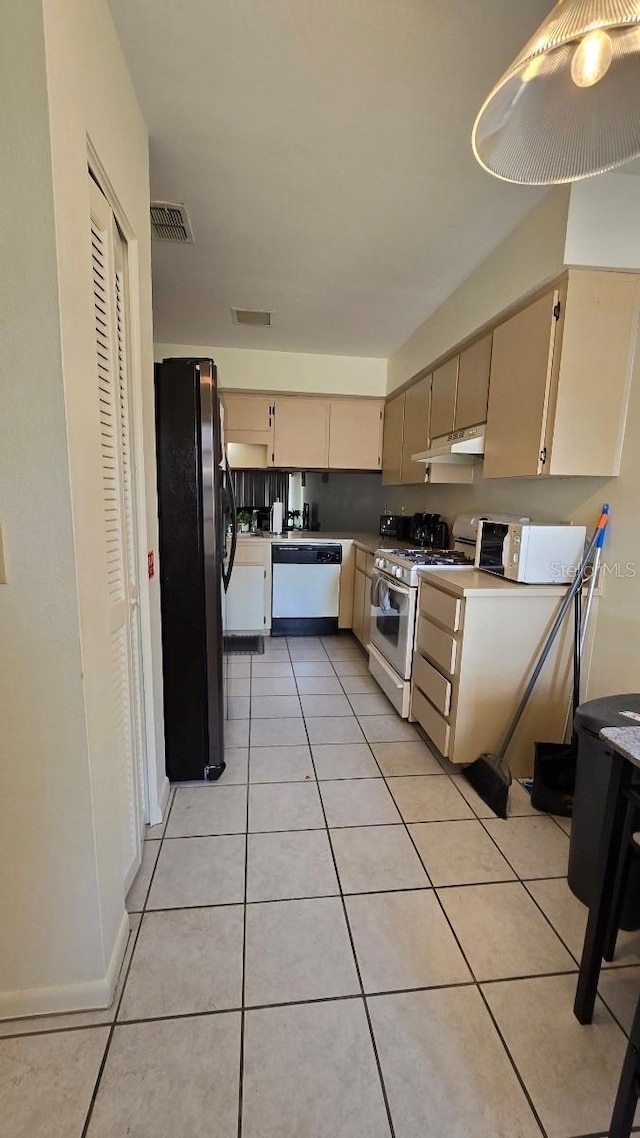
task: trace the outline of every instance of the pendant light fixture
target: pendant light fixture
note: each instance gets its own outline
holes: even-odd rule
[[[472,135],[473,150],[480,164],[496,177],[516,183],[538,185],[562,183],[601,173],[640,155],[640,0],[560,0],[491,92],[477,116]]]

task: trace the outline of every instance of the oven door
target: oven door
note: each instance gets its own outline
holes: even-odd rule
[[[417,589],[405,585],[374,569],[372,577],[371,598],[370,640],[402,679],[408,680],[411,676]]]

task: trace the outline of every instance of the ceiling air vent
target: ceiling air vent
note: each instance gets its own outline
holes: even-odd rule
[[[272,325],[273,312],[268,310],[248,310],[236,308],[231,308],[233,322],[240,325],[244,325],[268,327]]]
[[[191,225],[185,205],[180,203],[158,202],[152,202],[150,208],[152,235],[156,240],[180,243],[193,243],[193,234]]]

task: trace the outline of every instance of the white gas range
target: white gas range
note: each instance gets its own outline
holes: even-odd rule
[[[413,587],[418,587],[421,570],[443,568],[467,568],[473,566],[473,557],[455,550],[417,549],[377,549],[373,565],[386,575]]]
[[[458,516],[453,527],[454,550],[423,548],[381,548],[376,550],[372,577],[369,646],[369,670],[400,715],[405,718],[409,715],[410,690],[419,584],[421,575],[426,571],[441,569],[466,569],[474,567],[476,539],[480,520],[488,519],[493,521],[514,520],[511,515],[477,513]]]
[[[462,552],[451,550],[417,549],[381,549],[375,553],[371,592],[369,667],[371,673],[403,719],[409,716],[410,688],[419,582],[421,573],[437,569],[461,569],[473,567],[473,558]]]

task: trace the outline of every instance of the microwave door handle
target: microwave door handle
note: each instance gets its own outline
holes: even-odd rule
[[[506,577],[508,565],[509,566],[511,547],[511,526],[507,526],[502,545],[502,566]]]

